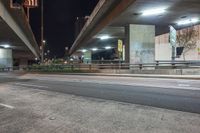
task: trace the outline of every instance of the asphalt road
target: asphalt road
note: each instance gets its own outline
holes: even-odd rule
[[[198,90],[199,81],[181,80],[162,80],[156,79],[134,78],[119,78],[122,80],[117,79],[113,77],[105,77],[99,76],[101,77],[89,76],[58,76],[44,75],[46,76],[38,75],[30,75],[25,78],[13,77],[3,77],[5,78],[0,77],[0,81],[3,82],[5,81],[14,86],[26,87],[26,88],[43,90],[52,91],[80,96],[111,100],[136,104],[151,106],[155,107],[181,111],[195,113],[200,113],[200,90]],[[181,86],[176,86],[172,87],[169,85],[177,82],[180,83],[188,83]],[[192,90],[190,83],[195,86],[196,90]],[[108,80],[110,82],[104,82]],[[62,77],[62,80],[59,79]]]

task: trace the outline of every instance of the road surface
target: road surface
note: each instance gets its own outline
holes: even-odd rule
[[[165,79],[147,78],[149,79],[143,78],[116,77],[100,76],[89,76],[67,75],[49,75],[31,74],[27,74],[23,76],[7,76],[1,77],[0,82],[7,82],[15,86],[24,87],[63,93],[67,94],[71,94],[79,96],[96,98],[108,100],[112,100],[120,102],[125,102],[129,103],[149,106],[167,109],[187,112],[196,113],[200,113],[200,81],[198,80]]]

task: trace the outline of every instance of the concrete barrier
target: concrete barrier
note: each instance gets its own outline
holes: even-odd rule
[[[118,69],[104,69],[100,70],[97,70],[101,73],[116,74],[156,74],[160,75],[158,74],[165,75],[200,75],[200,69],[163,69],[147,70],[126,70],[120,69],[122,70]]]

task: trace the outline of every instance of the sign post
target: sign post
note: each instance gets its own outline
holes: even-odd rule
[[[118,40],[118,47],[119,61],[119,69],[121,69],[121,61],[123,57],[123,40],[119,39]]]
[[[118,47],[119,57],[120,61],[122,59],[123,47],[123,41],[119,39],[118,42]]]
[[[27,16],[29,22],[30,19],[30,8],[34,8],[38,7],[38,0],[24,0],[24,3],[23,4],[26,9],[27,7]]]

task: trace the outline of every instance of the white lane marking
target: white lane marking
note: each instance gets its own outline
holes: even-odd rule
[[[176,86],[166,85],[168,86],[164,85],[158,85],[154,84],[154,85],[149,84],[137,83],[129,83],[125,82],[123,83],[115,82],[99,81],[81,81],[84,83],[94,83],[101,84],[105,84],[114,85],[112,84],[119,85],[123,85],[134,86],[138,86],[151,87],[166,88],[171,89],[175,89],[190,90],[200,90],[200,88],[194,87],[190,86],[192,85],[186,84],[179,84]],[[74,82],[76,82],[75,80]]]
[[[11,109],[12,109],[16,108],[10,105],[0,103],[0,107],[1,106]]]
[[[176,82],[180,83],[190,83],[192,81],[184,80],[181,80]]]
[[[46,86],[42,86],[31,84],[25,84],[19,83],[15,83],[15,85],[23,86],[30,87],[43,88],[49,88]]]
[[[178,84],[178,86],[183,87],[190,87],[190,85],[188,84]]]

